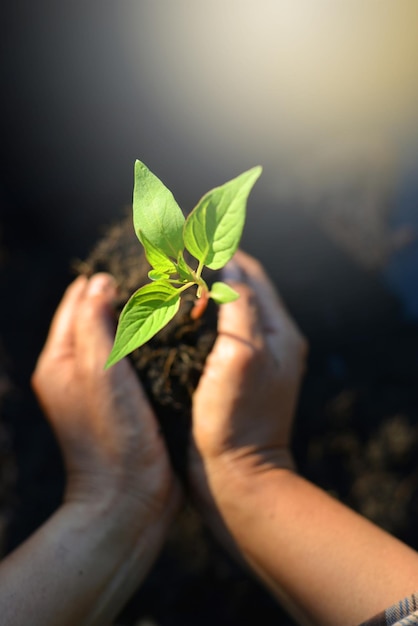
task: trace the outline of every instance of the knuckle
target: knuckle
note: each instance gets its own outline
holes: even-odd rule
[[[251,343],[239,339],[235,339],[233,351],[233,365],[238,368],[245,375],[249,375],[261,369],[266,359],[266,352],[263,346],[255,342]]]
[[[265,275],[265,271],[263,266],[261,262],[257,259],[253,258],[251,260],[252,267],[254,272],[259,275]]]
[[[258,274],[263,273],[264,275],[264,269],[262,264],[259,260],[254,257],[247,254],[245,256],[245,264],[250,271]]]
[[[44,383],[45,377],[47,376],[47,372],[48,366],[44,354],[40,354],[42,355],[39,357],[34,370],[31,376],[30,381],[31,386],[34,391],[38,393],[42,390]]]
[[[222,343],[217,351],[209,355],[209,360],[216,369],[219,365],[222,370],[229,369],[238,370],[244,374],[253,369],[262,362],[265,356],[265,352],[262,347],[255,343],[244,340],[237,336],[224,336]]]

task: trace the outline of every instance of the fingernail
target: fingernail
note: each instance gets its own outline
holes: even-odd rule
[[[240,267],[237,262],[232,259],[232,260],[228,262],[226,266],[222,270],[222,277],[225,281],[238,282],[243,282],[243,273]]]
[[[116,284],[114,279],[111,275],[103,273],[99,273],[91,277],[88,283],[87,290],[87,297],[94,297],[96,296],[114,292],[116,288]]]

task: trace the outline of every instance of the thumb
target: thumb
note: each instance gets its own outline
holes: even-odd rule
[[[87,284],[85,291],[79,305],[76,318],[75,339],[77,356],[80,364],[86,365],[89,369],[103,368],[113,344],[115,329],[115,324],[111,308],[116,295],[116,284],[114,279],[110,274],[98,273],[91,277]]]
[[[61,356],[70,354],[74,347],[74,332],[76,312],[86,286],[87,280],[85,276],[79,276],[67,289],[56,311],[51,324],[47,340],[43,351],[56,356]]]
[[[219,311],[218,322],[218,336],[227,336],[247,343],[253,346],[260,346],[263,341],[263,335],[257,299],[255,291],[251,287],[245,274],[234,258],[225,267],[222,272],[222,277],[240,296],[237,300],[221,306]]]
[[[112,307],[116,294],[116,284],[114,279],[110,274],[98,273],[91,278],[87,285],[84,296],[78,311],[76,329],[76,354],[77,366],[81,372],[90,383],[100,384],[104,398],[108,393],[116,402],[130,402],[134,407],[147,406],[151,415],[144,391],[128,359],[123,359],[107,370],[104,369],[107,360],[113,345],[115,334],[115,322]]]

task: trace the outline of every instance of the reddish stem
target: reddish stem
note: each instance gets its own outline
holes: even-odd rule
[[[207,307],[208,301],[209,299],[207,291],[203,290],[200,298],[195,300],[193,308],[190,313],[191,319],[195,320],[199,319],[203,314]]]

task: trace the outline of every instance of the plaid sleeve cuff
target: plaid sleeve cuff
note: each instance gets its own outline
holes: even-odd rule
[[[359,626],[418,626],[418,593],[415,593],[390,607],[384,611],[380,613],[370,620],[364,622]]]

